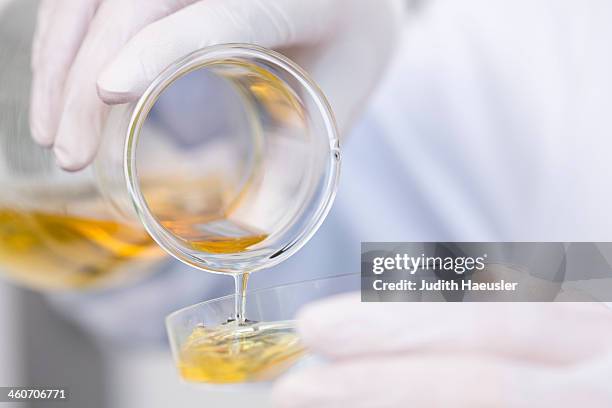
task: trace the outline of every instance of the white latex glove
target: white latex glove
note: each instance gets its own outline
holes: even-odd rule
[[[299,317],[299,330],[308,348],[330,360],[329,364],[304,369],[282,379],[275,386],[274,399],[277,406],[285,408],[310,407],[324,408],[333,407],[369,408],[378,407],[470,407],[612,407],[612,311],[602,304],[586,303],[360,303],[358,295],[347,295],[318,303],[306,308]]]
[[[31,111],[31,128],[34,139],[40,144],[53,147],[59,165],[67,170],[80,170],[92,161],[100,141],[101,130],[110,104],[124,103],[136,99],[162,70],[175,60],[205,46],[223,43],[252,43],[271,48],[281,48],[309,71],[329,97],[343,130],[373,87],[390,57],[402,20],[401,0],[65,0],[42,0],[33,47],[32,63],[33,77]]]

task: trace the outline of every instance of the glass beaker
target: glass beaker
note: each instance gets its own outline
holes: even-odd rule
[[[336,192],[340,162],[339,141],[332,111],[323,94],[303,70],[281,54],[257,46],[244,44],[226,44],[207,48],[193,53],[167,68],[150,86],[135,106],[128,105],[115,108],[109,117],[101,149],[105,151],[104,160],[95,163],[100,184],[118,212],[127,214],[135,208],[140,220],[154,240],[175,257],[185,263],[211,272],[237,274],[251,272],[278,264],[301,248],[321,224],[330,209]],[[123,172],[116,173],[117,166],[107,166],[113,160],[123,165]],[[127,194],[122,193],[127,184]]]
[[[2,51],[14,56],[3,68],[0,86],[0,108],[4,114],[0,129],[0,270],[10,278],[35,288],[87,288],[104,286],[140,275],[165,258],[157,243],[182,262],[214,272],[235,273],[260,269],[280,262],[301,247],[321,223],[329,209],[335,193],[339,164],[338,140],[333,115],[322,93],[302,70],[282,55],[253,45],[230,44],[202,49],[166,68],[136,103],[112,107],[104,131],[104,135],[95,163],[77,174],[58,170],[51,152],[32,143],[27,122],[29,83],[29,38],[2,42]]]
[[[173,357],[179,373],[184,380],[206,384],[241,384],[272,380],[308,356],[308,352],[300,341],[298,334],[294,330],[294,320],[297,313],[304,305],[337,294],[360,290],[360,274],[347,274],[327,278],[311,280],[252,291],[248,291],[246,310],[248,317],[260,323],[237,327],[226,319],[233,313],[235,297],[231,295],[211,300],[187,307],[171,314],[166,319],[166,326]]]

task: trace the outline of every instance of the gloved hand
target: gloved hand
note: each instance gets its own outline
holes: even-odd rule
[[[341,129],[345,128],[372,88],[390,57],[402,21],[401,0],[141,0],[42,0],[33,47],[32,63],[33,77],[31,108],[31,128],[34,139],[40,144],[53,147],[59,165],[67,170],[80,170],[92,161],[100,141],[101,130],[108,110],[107,104],[125,103],[136,99],[162,70],[180,57],[203,47],[221,43],[239,42],[252,43],[271,48],[281,48],[309,71],[327,94],[336,113]]]
[[[279,380],[274,389],[274,399],[277,406],[285,408],[310,407],[368,407],[458,407],[612,407],[612,311],[603,304],[587,303],[361,303],[356,295],[345,295],[308,306],[300,315],[298,328],[306,344],[312,351],[329,359],[329,364],[304,369]]]

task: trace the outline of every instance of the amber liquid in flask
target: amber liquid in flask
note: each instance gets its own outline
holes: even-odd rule
[[[166,258],[166,254],[151,238],[140,225],[121,221],[106,214],[101,201],[90,194],[91,189],[81,186],[71,186],[67,188],[29,188],[30,192],[39,201],[47,202],[49,209],[29,208],[23,205],[0,204],[0,269],[13,280],[37,289],[87,289],[103,287],[135,278],[135,271],[148,269]],[[144,184],[153,206],[161,211],[162,224],[195,249],[217,254],[234,253],[244,251],[250,246],[265,239],[266,235],[260,232],[255,232],[228,219],[222,211],[227,205],[225,201],[226,194],[222,189],[225,184],[217,180],[176,181],[166,179]],[[71,202],[71,209],[61,209],[62,205],[55,205],[54,197],[65,197],[68,193],[78,197]],[[198,192],[197,196],[199,213],[195,215],[186,212],[194,198],[194,191]],[[163,193],[171,185],[173,194]]]
[[[89,288],[107,284],[116,279],[127,278],[127,272],[123,271],[126,275],[121,276],[122,265],[138,260],[145,262],[152,262],[163,256],[163,252],[143,230],[113,221],[54,213],[48,213],[36,210],[28,211],[0,208],[0,267],[11,278],[32,287],[47,289],[76,289]]]

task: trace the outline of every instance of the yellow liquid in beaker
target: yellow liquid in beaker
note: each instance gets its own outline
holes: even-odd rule
[[[161,224],[189,246],[198,251],[217,254],[238,253],[245,251],[250,247],[266,239],[268,235],[255,230],[225,218],[214,218],[210,219],[197,217],[175,220],[162,221]]]

